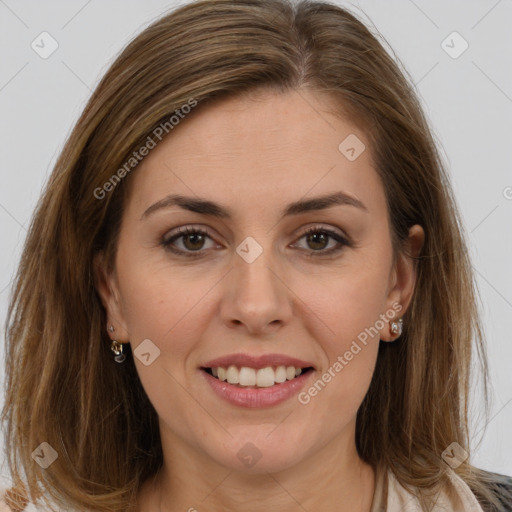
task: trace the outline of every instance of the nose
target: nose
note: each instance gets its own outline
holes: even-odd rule
[[[234,257],[233,267],[224,281],[224,291],[220,311],[223,323],[232,329],[237,329],[253,336],[262,336],[273,333],[291,321],[293,309],[293,294],[286,282],[285,272],[278,265],[270,249],[265,249],[253,262],[248,262],[237,254]]]

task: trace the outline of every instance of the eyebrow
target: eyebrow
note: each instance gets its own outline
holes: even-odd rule
[[[194,197],[179,195],[168,195],[145,210],[140,219],[141,220],[161,209],[173,206],[178,206],[184,209],[197,213],[222,219],[231,219],[232,215],[231,210],[219,204],[209,200]],[[311,211],[323,210],[338,205],[346,205],[355,207],[368,212],[366,207],[359,199],[340,191],[335,193],[316,197],[305,200],[299,200],[291,203],[284,208],[281,213],[281,219],[288,216],[292,216]]]

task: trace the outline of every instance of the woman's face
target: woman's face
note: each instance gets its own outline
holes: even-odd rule
[[[384,188],[373,166],[367,136],[354,125],[330,114],[336,107],[326,98],[305,90],[289,93],[265,92],[253,97],[222,100],[190,114],[132,172],[130,193],[123,216],[114,272],[103,279],[99,289],[118,341],[130,341],[139,377],[159,416],[164,453],[193,458],[202,465],[220,464],[240,471],[277,471],[302,463],[322,453],[327,458],[354,451],[355,415],[368,389],[375,366],[380,340],[394,340],[389,321],[404,315],[415,284],[412,260],[400,256],[394,264]],[[414,227],[409,240],[414,254],[421,246],[422,228]],[[313,199],[338,194],[338,200],[329,202]],[[226,369],[230,383],[217,378],[224,376],[220,366]],[[295,370],[286,367],[302,368],[302,373],[294,379]],[[202,233],[176,233],[185,228]],[[183,196],[177,203],[170,196]]]

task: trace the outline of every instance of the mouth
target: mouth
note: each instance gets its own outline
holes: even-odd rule
[[[201,370],[217,380],[230,384],[235,387],[244,388],[261,388],[278,387],[286,382],[294,380],[300,376],[311,372],[315,369],[311,366],[302,367],[289,365],[268,366],[261,368],[256,368],[245,366],[230,365],[228,366],[223,366],[201,367]]]

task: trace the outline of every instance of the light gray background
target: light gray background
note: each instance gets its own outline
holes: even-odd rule
[[[488,342],[493,398],[491,421],[486,425],[482,419],[480,396],[476,395],[472,408],[474,464],[485,469],[512,475],[512,341],[510,322],[512,315],[512,158],[510,152],[512,145],[512,0],[459,0],[455,1],[397,0],[390,1],[362,0],[358,2],[338,2],[360,16],[384,37],[410,72],[449,169],[466,228],[482,302],[482,316]],[[151,22],[178,3],[159,0],[132,1],[78,0],[56,1],[0,0],[0,139],[1,143],[0,184],[0,314],[2,321],[2,340],[11,281],[19,259],[28,224],[37,200],[67,136],[99,79],[125,44]],[[48,59],[42,59],[30,46],[44,30],[58,42],[58,48]],[[470,46],[457,58],[450,57],[443,47],[450,46],[452,54],[462,48],[460,39],[446,37],[456,30]]]

